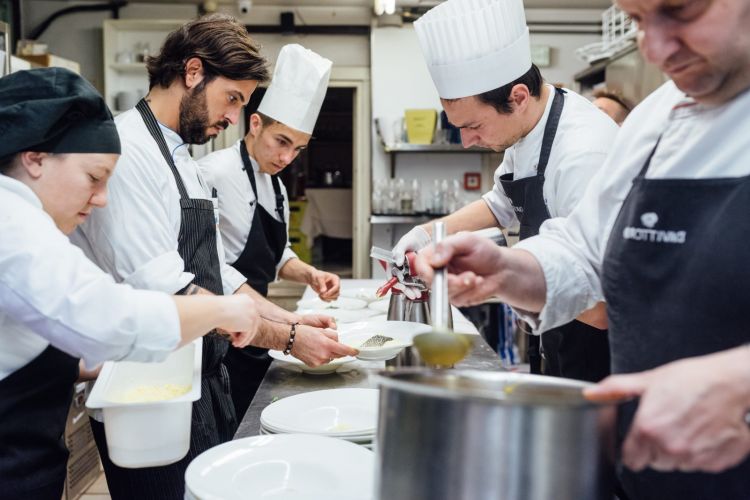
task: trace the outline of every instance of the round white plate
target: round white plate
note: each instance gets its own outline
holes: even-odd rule
[[[352,298],[355,299],[364,300],[368,302],[372,302],[377,300],[381,300],[376,295],[377,288],[342,288],[340,292],[340,297]]]
[[[326,314],[328,309],[335,310],[339,309],[344,310],[355,310],[367,308],[367,301],[345,297],[341,297],[333,301],[327,302],[319,298],[305,299],[298,301],[297,305],[299,309],[303,309],[326,310]]]
[[[356,310],[336,309],[315,310],[317,309],[299,309],[295,312],[302,315],[309,314],[322,314],[333,317],[336,320],[337,324],[350,323],[359,321],[380,314],[379,312],[368,308],[364,308]]]
[[[305,433],[332,436],[354,436],[372,433],[377,425],[378,389],[344,388],[309,392],[295,395],[276,401],[265,408],[261,414],[261,425],[272,432],[281,433]]]
[[[344,440],[358,444],[362,445],[372,443],[374,436],[374,432],[367,434],[352,436],[335,436],[335,438]],[[261,425],[259,432],[259,434],[265,435],[269,435],[286,434],[284,433],[279,433],[272,430],[268,429]]]
[[[355,358],[350,356],[335,359],[329,363],[316,367],[312,367],[307,365],[302,361],[291,355],[285,355],[283,352],[274,350],[269,350],[268,355],[274,359],[287,363],[296,367],[306,373],[315,374],[329,374],[334,372],[341,366],[355,360]]]
[[[368,304],[368,308],[379,312],[380,313],[387,313],[389,308],[390,302],[389,300],[378,300]]]
[[[339,329],[339,342],[357,348],[360,352],[357,358],[367,361],[381,361],[391,359],[398,355],[403,348],[412,345],[414,336],[432,331],[432,326],[419,323],[399,321],[370,320],[358,322],[347,325],[342,325]],[[362,348],[362,344],[372,337],[379,334],[395,339],[379,347]]]
[[[318,500],[322,499],[349,500],[363,500],[371,498],[374,478],[374,453],[361,446],[346,441],[320,436],[287,434],[283,435],[263,435],[228,442],[205,451],[191,462],[185,473],[186,493],[199,500],[236,500],[254,498],[270,498],[278,500]]]

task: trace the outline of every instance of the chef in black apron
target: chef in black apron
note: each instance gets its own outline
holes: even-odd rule
[[[601,166],[617,133],[617,125],[581,95],[544,83],[538,68],[531,62],[528,33],[522,1],[481,2],[470,8],[449,0],[431,10],[414,23],[416,33],[448,119],[460,129],[463,147],[477,146],[505,152],[503,161],[495,173],[495,187],[480,199],[444,218],[449,233],[493,227],[511,227],[520,221],[520,239],[525,239],[538,233],[540,225],[549,218],[567,216],[582,196],[588,183]],[[606,331],[575,321],[554,331],[546,332],[542,339],[546,374],[592,381],[602,380],[609,372],[609,353]],[[430,225],[426,224],[414,228],[396,244],[393,253],[398,262],[407,250],[419,250],[430,242]],[[529,336],[528,356],[532,373],[541,373],[543,364],[537,335]],[[461,20],[456,22],[454,9],[461,9]],[[601,305],[599,311],[601,323],[605,321]]]
[[[103,424],[91,418],[92,427],[104,468],[110,493],[115,498],[177,498],[184,489],[184,473],[190,461],[205,450],[232,439],[237,424],[235,412],[231,400],[228,376],[222,361],[230,345],[227,339],[215,333],[204,336],[203,345],[201,388],[201,398],[193,404],[189,453],[178,462],[166,466],[135,469],[123,468],[116,465],[109,459]],[[211,199],[190,198],[167,145],[159,125],[146,101],[141,99],[136,108],[149,132],[162,153],[165,167],[171,171],[180,194],[181,223],[177,250],[185,263],[185,271],[195,275],[191,285],[200,287],[217,295],[223,295],[222,279],[216,243],[216,217],[214,203]],[[189,286],[182,293],[188,292]]]
[[[597,382],[609,375],[610,365],[607,331],[593,327],[577,320],[545,332],[542,336],[531,335],[528,339],[530,368],[531,373],[542,374],[542,357],[545,361],[544,374]],[[506,195],[511,201],[520,224],[519,239],[522,240],[538,234],[541,224],[550,217],[543,193],[546,169],[565,101],[565,90],[555,89],[552,106],[545,125],[541,151],[536,175],[515,180],[512,172],[500,176],[499,180]]]
[[[0,126],[4,140],[0,146],[0,232],[4,236],[0,248],[0,326],[1,346],[0,365],[0,498],[11,500],[59,500],[63,493],[68,453],[62,438],[78,373],[80,356],[92,367],[108,359],[140,361],[162,360],[180,343],[196,336],[182,337],[173,297],[163,293],[138,290],[115,283],[66,238],[92,209],[97,211],[104,204],[107,179],[121,151],[120,140],[109,110],[98,92],[80,76],[59,67],[19,72],[0,79]],[[158,336],[151,335],[154,328],[161,332]]]
[[[273,78],[256,112],[250,116],[248,134],[230,148],[208,155],[198,162],[208,183],[220,193],[220,228],[228,262],[245,276],[249,285],[264,296],[268,295],[268,285],[278,277],[310,284],[325,301],[338,297],[339,279],[336,275],[318,270],[300,260],[290,248],[288,233],[289,209],[288,198],[278,174],[295,159],[301,150],[307,146],[326,93],[331,67],[330,61],[297,44],[283,46],[276,64]],[[230,347],[226,357],[235,408],[239,417],[245,413],[271,361],[266,349],[252,347],[237,349]]]
[[[574,212],[567,218],[547,221],[538,236],[520,242],[517,249],[499,250],[467,234],[445,242],[461,259],[452,272],[464,274],[462,280],[453,280],[452,294],[462,303],[473,303],[495,292],[543,329],[573,316],[592,302],[607,299],[613,376],[585,392],[592,399],[632,398],[621,405],[617,433],[621,461],[616,472],[629,499],[738,500],[750,499],[750,334],[745,317],[750,278],[745,256],[750,230],[747,213],[750,202],[750,74],[747,70],[750,45],[745,35],[750,12],[746,1],[691,4],[690,17],[653,2],[630,0],[619,3],[640,17],[642,51],[649,60],[672,77],[636,107],[625,122],[605,167],[607,175],[598,175]],[[481,293],[473,294],[477,281],[466,272],[481,272],[484,283]],[[483,262],[498,262],[494,266],[476,267],[480,254]],[[418,258],[418,266],[432,258],[429,251]],[[514,276],[512,285],[503,281],[506,276]],[[431,265],[442,266],[446,263],[436,260]]]

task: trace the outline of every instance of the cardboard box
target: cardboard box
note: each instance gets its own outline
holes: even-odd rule
[[[79,63],[62,57],[49,54],[42,55],[21,55],[20,57],[40,67],[59,67],[66,68],[76,73],[80,74],[80,65]]]

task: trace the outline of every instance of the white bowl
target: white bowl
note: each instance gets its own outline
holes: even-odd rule
[[[326,310],[326,314],[328,309],[335,310],[352,310],[363,309],[367,307],[367,302],[364,300],[342,297],[333,301],[324,301],[320,298],[304,299],[297,302],[298,309],[305,309]]]
[[[387,313],[389,308],[390,302],[389,300],[378,300],[368,304],[368,308],[379,312],[380,313]]]
[[[341,366],[347,363],[354,361],[354,357],[347,356],[341,358],[337,358],[326,364],[316,367],[312,367],[307,365],[302,361],[291,355],[285,355],[283,352],[275,350],[269,350],[268,354],[274,359],[278,360],[296,367],[306,373],[315,374],[329,374],[334,372]]]
[[[285,434],[281,435],[263,435],[231,441],[207,450],[192,461],[185,472],[186,497],[198,500],[238,500],[266,498],[289,500],[364,500],[372,498],[375,466],[373,452],[361,446],[342,440],[312,435]]]
[[[340,296],[343,297],[356,299],[363,300],[370,302],[376,301],[381,299],[376,296],[377,287],[367,288],[342,288],[340,292]]]
[[[419,323],[400,321],[388,321],[376,320],[374,321],[362,321],[346,325],[342,325],[339,329],[339,341],[359,350],[358,359],[369,361],[381,361],[394,358],[404,348],[412,345],[414,336],[432,331],[432,326]],[[394,339],[380,347],[361,347],[362,344],[375,335],[384,335]]]
[[[110,458],[118,466],[132,468],[160,466],[176,462],[186,455],[189,448],[192,411],[192,403],[201,397],[202,338],[170,354],[164,361],[157,363],[119,362],[105,362],[86,404],[87,408],[103,410],[105,432]],[[146,387],[159,387],[165,384],[172,384],[191,387],[188,392],[178,397],[146,403],[124,402],[131,391]]]
[[[349,323],[356,322],[380,314],[379,312],[368,308],[361,309],[354,310],[338,309],[327,309],[323,310],[309,309],[299,309],[295,312],[302,315],[311,314],[321,314],[333,317],[337,323]]]

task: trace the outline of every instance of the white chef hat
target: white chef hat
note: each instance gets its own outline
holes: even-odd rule
[[[259,112],[297,130],[308,134],[312,133],[326,93],[332,62],[316,53],[297,44],[289,44],[282,47],[276,63],[272,80],[258,108]]]
[[[430,73],[441,98],[452,99],[477,95],[512,82],[525,74],[531,67],[529,32],[525,19],[523,0],[448,0],[429,11],[413,24]]]

